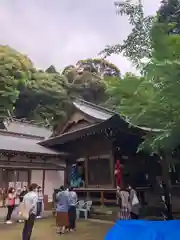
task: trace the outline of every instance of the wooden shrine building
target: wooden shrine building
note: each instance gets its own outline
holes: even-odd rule
[[[141,174],[137,171],[145,172],[149,171],[149,166],[148,164],[150,156],[145,154],[137,154],[137,148],[142,140],[142,138],[150,129],[143,128],[143,129],[137,126],[130,126],[130,124],[113,111],[82,100],[76,100],[74,103],[74,110],[64,126],[58,126],[53,137],[45,140],[40,143],[42,146],[51,148],[57,151],[68,152],[70,155],[66,159],[66,182],[68,183],[71,170],[72,164],[77,163],[80,168],[81,175],[84,181],[84,188],[77,189],[77,191],[86,192],[99,192],[101,195],[101,202],[105,191],[111,192],[115,192],[115,177],[114,173],[116,160],[120,160],[121,165],[124,173],[129,172],[131,176]],[[151,170],[153,167],[153,158],[151,161]]]

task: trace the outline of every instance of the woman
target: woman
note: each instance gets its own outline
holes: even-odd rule
[[[57,194],[56,199],[57,203],[56,208],[56,220],[57,230],[57,234],[64,234],[65,232],[66,227],[70,226],[69,225],[68,213],[69,203],[69,193],[66,191],[65,191],[63,186],[61,186],[58,193]]]
[[[117,191],[117,198],[118,202],[117,200],[119,207],[119,219],[122,220],[129,220],[130,218],[131,205],[130,198],[130,190],[128,184],[126,184],[124,183]]]
[[[28,193],[27,188],[28,187],[24,186],[22,191],[20,192],[19,197],[20,205],[22,203],[24,196]],[[23,223],[25,221],[21,219],[18,220],[19,223]]]
[[[35,218],[40,219],[41,218],[41,214],[43,205],[43,199],[44,197],[43,196],[42,189],[39,185],[38,189],[38,193],[37,191],[38,196],[37,211],[37,217]]]
[[[6,198],[7,202],[7,207],[8,211],[7,213],[6,222],[7,224],[11,224],[12,223],[11,219],[10,221],[12,213],[15,208],[15,205],[16,193],[14,188],[9,188],[8,193],[7,200]]]
[[[28,187],[24,186],[22,191],[21,192],[19,196],[20,204],[23,200],[24,196],[28,193],[27,188]]]
[[[74,231],[76,228],[76,211],[77,199],[77,195],[73,188],[71,187],[69,190],[69,209],[68,213],[69,217],[69,227],[70,231]]]
[[[27,220],[25,220],[22,236],[22,240],[30,240],[35,219],[36,219],[37,207],[38,198],[37,193],[37,189],[38,185],[34,183],[29,187],[29,192],[25,195],[23,199],[24,209],[28,214],[28,216]]]
[[[130,186],[129,185],[130,193],[130,198],[131,206],[131,210],[130,215],[132,220],[133,219],[138,220],[139,218],[140,204],[139,200],[137,196],[137,194],[135,190],[135,189]]]

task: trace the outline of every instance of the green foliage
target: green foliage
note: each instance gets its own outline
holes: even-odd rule
[[[153,23],[154,17],[150,16],[145,16],[144,14],[143,7],[140,0],[136,3],[135,4],[130,0],[130,1],[126,0],[128,1],[122,1],[114,3],[117,10],[117,14],[123,16],[121,15],[126,15],[128,18],[129,22],[132,27],[132,32],[128,35],[127,39],[124,40],[122,44],[110,45],[109,45],[99,54],[102,54],[106,56],[109,56],[113,54],[117,54],[121,53],[130,60],[131,60],[134,65],[139,68],[143,62],[144,59],[152,57],[151,56],[150,32]]]
[[[118,67],[104,59],[100,58],[95,58],[97,59],[87,59],[78,61],[77,64],[79,66],[85,66],[86,70],[95,73],[99,74],[98,73],[102,76],[108,76],[106,75],[113,76],[118,76],[120,75],[120,71]]]
[[[42,122],[47,121],[53,125],[56,121],[56,119],[60,119],[65,116],[66,109],[65,108],[68,101],[67,91],[64,87],[64,77],[57,73],[49,73],[41,71],[36,71],[31,75],[31,79],[27,85],[22,91],[16,105],[16,115],[20,118],[24,117],[28,119],[31,119]]]
[[[98,103],[104,100],[105,96],[105,86],[103,78],[100,76],[99,72],[93,72],[86,69],[81,69],[77,67],[71,66],[66,67],[61,73],[57,72],[54,66],[51,66],[44,71],[36,69],[28,58],[7,46],[0,46],[0,99],[1,103],[0,108],[0,116],[4,117],[8,115],[8,110],[18,118],[25,118],[28,120],[33,120],[47,124],[47,120],[53,126],[66,117],[67,113],[72,106],[72,99],[75,97],[81,97],[86,100]],[[111,67],[114,71],[119,72],[118,68],[104,60],[92,60],[99,64]],[[78,61],[79,65],[84,64],[84,61]]]
[[[160,7],[158,11],[158,18],[157,18],[159,22],[163,23],[174,24],[174,26],[171,30],[171,33],[180,33],[180,1],[178,0],[167,0],[162,2]]]
[[[144,69],[142,77],[130,76],[126,76],[121,81],[115,80],[109,81],[108,90],[110,95],[115,99],[118,106],[117,109],[130,119],[131,122],[141,126],[145,126],[149,128],[164,129],[162,130],[156,130],[147,136],[142,146],[150,149],[156,152],[160,149],[165,149],[166,151],[170,151],[179,145],[180,133],[179,127],[180,121],[180,83],[179,79],[180,73],[180,36],[174,34],[169,36],[168,32],[171,26],[156,23],[153,27],[151,32],[152,42],[151,40],[152,57]]]
[[[12,112],[14,107],[14,103],[15,103],[19,95],[19,87],[23,84],[25,84],[30,75],[30,71],[33,66],[32,67],[32,62],[25,56],[12,49],[7,46],[0,46],[0,117],[2,117],[7,116],[8,112],[8,111]]]
[[[106,100],[105,87],[104,77],[106,74],[107,68],[111,70],[115,75],[119,75],[120,73],[119,69],[114,65],[103,59],[87,59],[85,60],[81,60],[77,62],[76,66],[71,65],[67,67],[63,70],[63,73],[66,78],[67,82],[68,95],[75,97],[81,96],[83,98],[88,101],[96,103],[104,102]]]

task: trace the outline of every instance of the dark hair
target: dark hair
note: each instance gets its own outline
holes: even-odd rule
[[[29,187],[29,191],[33,191],[39,186],[35,183],[32,183]]]
[[[58,189],[61,191],[64,191],[64,186],[62,186]]]
[[[69,187],[69,191],[74,191],[74,188],[73,187]]]
[[[11,186],[8,190],[8,194],[13,192],[14,188],[12,187]]]

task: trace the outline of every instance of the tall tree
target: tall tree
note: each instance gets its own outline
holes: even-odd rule
[[[132,26],[132,30],[130,34],[128,35],[127,39],[124,40],[122,44],[110,45],[109,45],[99,54],[102,54],[106,56],[111,56],[109,55],[123,53],[123,55],[129,59],[135,66],[139,68],[144,61],[144,59],[148,58],[148,60],[151,56],[150,30],[151,30],[154,18],[155,17],[149,16],[145,16],[142,4],[140,0],[136,3],[131,3],[133,2],[130,0],[117,2],[116,1],[115,6],[117,10],[117,14],[123,16],[121,15],[126,15],[128,18],[130,25]]]
[[[66,84],[69,94],[70,95],[76,97],[81,97],[88,101],[95,102],[93,103],[98,103],[102,102],[106,99],[105,88],[104,75],[109,74],[105,71],[107,71],[109,67],[111,71],[116,75],[120,74],[120,72],[118,68],[114,65],[102,59],[89,59],[85,60],[79,60],[75,66],[70,65],[65,68],[62,73],[66,77],[67,81],[67,86]]]
[[[18,118],[24,118],[31,119],[42,122],[46,122],[47,120],[53,125],[58,118],[60,119],[65,116],[66,112],[66,107],[68,103],[68,98],[66,89],[64,87],[64,77],[57,73],[49,73],[41,71],[34,71],[31,75],[31,79],[27,85],[21,91],[19,98],[16,103],[16,111],[15,113]]]
[[[162,23],[170,23],[174,24],[174,26],[171,30],[171,33],[180,33],[180,1],[178,0],[166,0],[162,1],[161,5],[158,11],[158,21]]]
[[[30,75],[30,71],[33,67],[32,63],[26,56],[19,53],[13,49],[7,46],[1,45],[0,48],[0,100],[1,104],[0,105],[0,116],[4,117],[8,115],[8,109],[11,113],[13,111],[14,105],[19,95],[20,89],[23,83],[24,85],[28,80]]]
[[[83,70],[98,74],[103,77],[106,76],[120,76],[120,71],[118,67],[104,59],[100,58],[101,59],[98,58],[94,59],[89,59],[81,60],[77,62],[77,67],[83,69]]]

